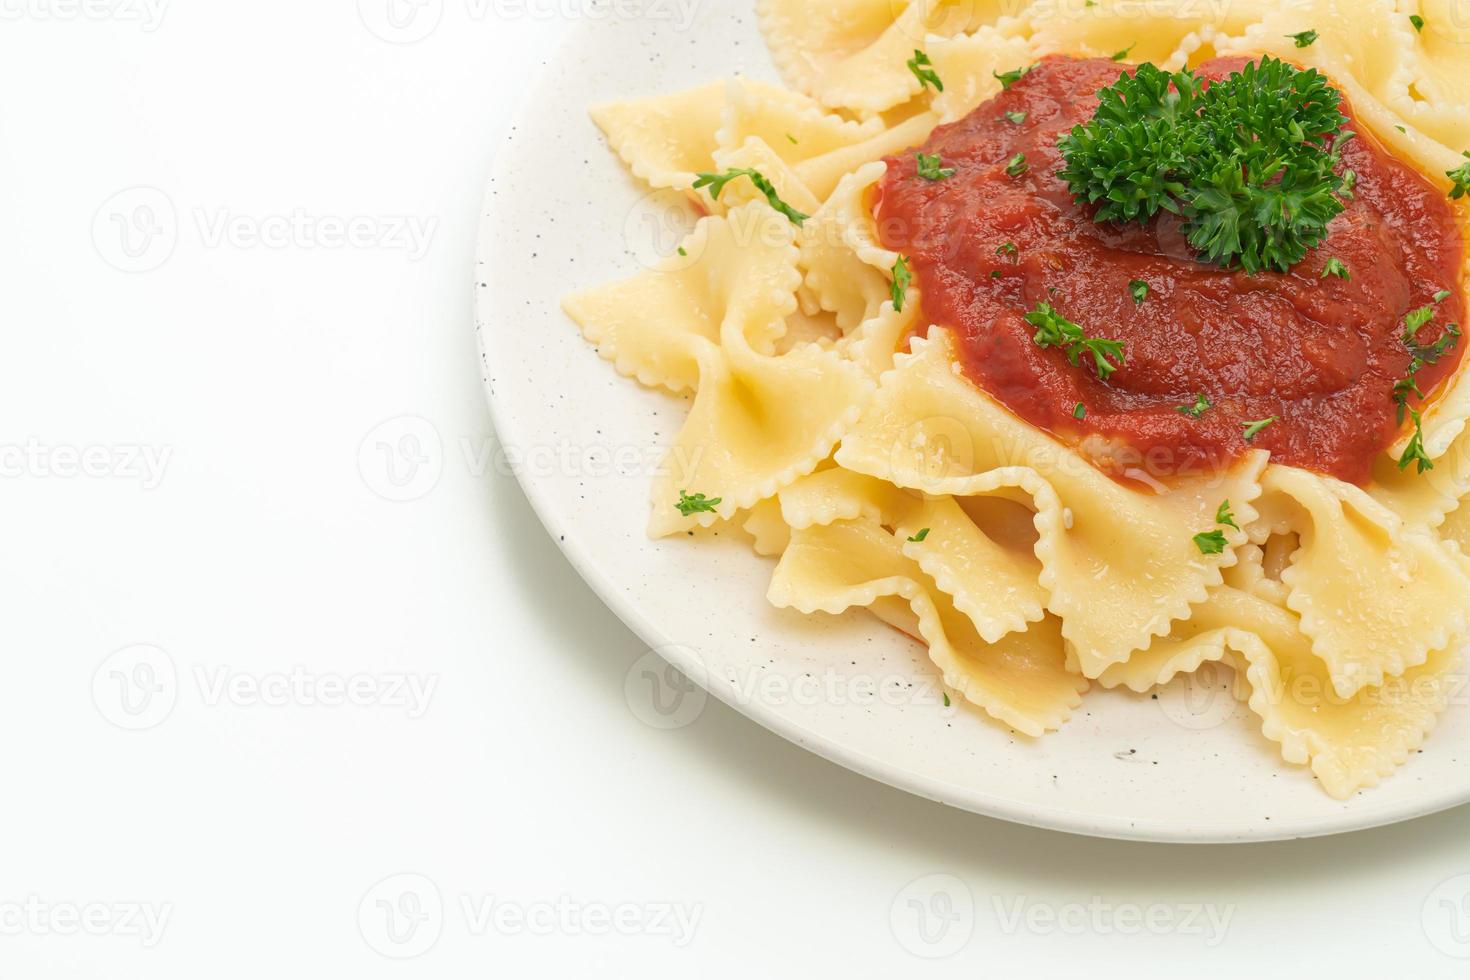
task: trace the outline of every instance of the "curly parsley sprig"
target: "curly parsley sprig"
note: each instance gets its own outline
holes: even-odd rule
[[[1205,259],[1227,267],[1239,265],[1252,273],[1265,269],[1286,272],[1326,238],[1328,223],[1343,211],[1344,177],[1335,172],[1342,146],[1354,134],[1343,130],[1340,93],[1316,69],[1304,70],[1268,56],[1207,87],[1190,70],[1168,73],[1148,63],[1099,92],[1099,106],[1092,120],[1063,136],[1059,142],[1066,164],[1060,172],[1078,202],[1096,205],[1095,221],[1147,221],[1163,210],[1181,216],[1188,241]]]

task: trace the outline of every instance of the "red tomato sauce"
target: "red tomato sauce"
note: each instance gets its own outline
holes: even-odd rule
[[[1448,324],[1463,324],[1463,241],[1446,193],[1382,150],[1355,120],[1345,126],[1360,134],[1344,147],[1342,166],[1358,173],[1354,197],[1329,227],[1329,237],[1289,273],[1233,271],[1197,260],[1174,217],[1163,212],[1150,224],[1099,224],[1056,175],[1064,164],[1056,141],[1095,112],[1097,90],[1115,83],[1124,67],[1110,61],[1050,58],[964,119],[936,130],[922,149],[957,171],[946,180],[918,178],[914,153],[892,159],[872,203],[883,243],[906,256],[922,291],[922,322],[953,329],[968,376],[1021,418],[1064,439],[1115,476],[1149,474],[1162,480],[1227,464],[1250,448],[1268,449],[1273,460],[1364,484],[1375,459],[1405,429],[1397,421],[1392,387],[1408,373],[1411,356],[1402,339],[1405,314],[1431,304],[1436,317],[1418,333],[1419,344],[1434,343]],[[1123,341],[1126,362],[1104,382],[1085,358],[1075,367],[1060,348],[1040,348],[1024,315],[1046,301],[1092,336]],[[1415,376],[1428,395],[1455,371],[1462,344]],[[1225,78],[1246,61],[1221,59],[1200,67],[1203,78]],[[1202,394],[1215,406],[1196,419],[1178,411]],[[1322,276],[1331,256],[1347,264],[1351,280]],[[1029,169],[1018,177],[1006,173],[1007,162],[1024,152]],[[1279,419],[1246,442],[1244,426],[1274,416]],[[1147,298],[1136,304],[1129,287],[1137,279],[1149,284]],[[1019,125],[1007,113],[1027,113]]]

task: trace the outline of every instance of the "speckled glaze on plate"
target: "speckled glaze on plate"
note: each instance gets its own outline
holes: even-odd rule
[[[648,194],[610,152],[585,111],[594,102],[672,91],[736,73],[777,80],[747,4],[694,4],[690,22],[679,4],[660,5],[669,15],[620,20],[612,14],[576,25],[497,156],[482,208],[475,286],[477,319],[486,387],[498,435],[550,537],[610,608],[651,647],[718,696],[762,725],[832,761],[901,789],[971,811],[1039,827],[1107,837],[1196,843],[1268,840],[1337,833],[1409,819],[1470,800],[1470,759],[1461,748],[1470,733],[1470,714],[1462,703],[1449,709],[1423,751],[1380,786],[1341,803],[1323,794],[1306,768],[1286,765],[1247,709],[1228,694],[1228,672],[1179,682],[1153,696],[1093,690],[1064,730],[1036,741],[1015,735],[970,709],[944,706],[935,670],[917,645],[861,613],[814,619],[769,607],[764,598],[772,563],[755,555],[741,534],[651,542],[644,534],[650,473],[682,420],[686,404],[621,377],[586,344],[558,306],[562,294],[633,273],[675,245],[694,220],[676,195]]]

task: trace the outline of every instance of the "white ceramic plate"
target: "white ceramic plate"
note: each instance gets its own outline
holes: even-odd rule
[[[1459,748],[1470,732],[1470,712],[1461,705],[1449,711],[1423,751],[1382,786],[1342,803],[1325,796],[1306,769],[1284,764],[1252,715],[1229,696],[1224,671],[1210,683],[1183,680],[1155,696],[1093,690],[1064,730],[1036,741],[1017,736],[968,709],[945,709],[932,666],[917,645],[861,613],[815,620],[769,607],[764,598],[772,563],[754,555],[740,535],[652,542],[645,537],[649,474],[683,418],[686,404],[621,377],[585,343],[557,305],[562,294],[628,275],[674,246],[693,220],[674,197],[647,194],[622,168],[586,115],[587,104],[670,91],[736,73],[777,80],[746,3],[727,4],[644,3],[648,16],[623,21],[611,15],[578,24],[498,155],[483,206],[476,280],[477,314],[487,390],[497,430],[530,500],[556,543],[610,608],[655,650],[757,722],[826,758],[894,786],[972,811],[1032,825],[1094,835],[1165,841],[1210,842],[1276,839],[1342,832],[1407,819],[1470,800],[1470,757]]]

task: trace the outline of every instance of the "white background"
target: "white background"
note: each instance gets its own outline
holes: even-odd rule
[[[859,778],[779,740],[712,700],[676,730],[659,730],[639,679],[646,652],[568,568],[495,458],[471,322],[473,242],[484,175],[523,95],[570,22],[593,10],[574,0],[423,0],[414,44],[384,25],[384,1],[0,0],[0,605],[6,625],[0,711],[5,797],[0,810],[0,976],[17,977],[897,976],[928,968],[963,976],[1060,975],[1263,976],[1463,976],[1470,967],[1470,876],[1465,811],[1330,840],[1208,849],[1125,844],[1034,831],[952,811]]]

